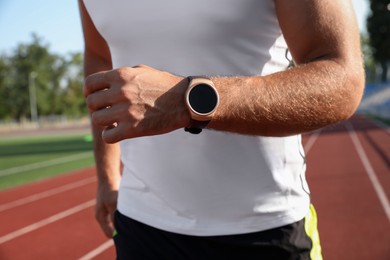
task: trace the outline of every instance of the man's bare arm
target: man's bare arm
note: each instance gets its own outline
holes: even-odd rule
[[[103,141],[102,136],[103,127],[92,124],[92,130],[94,138],[94,150],[98,182],[97,200],[96,209],[96,217],[105,234],[110,238],[113,232],[112,217],[116,207],[117,193],[120,176],[120,153],[118,144],[108,144]],[[84,71],[85,77],[97,72],[104,71],[112,69],[110,54],[108,46],[97,31],[92,22],[88,14],[82,1],[80,0],[79,3],[85,41],[84,62]]]
[[[363,92],[364,76],[360,48],[359,34],[352,6],[349,0],[312,0],[308,1],[296,0],[275,0],[276,10],[282,30],[297,67],[289,70],[264,77],[213,79],[222,94],[221,105],[216,116],[211,123],[211,127],[216,129],[254,135],[277,136],[289,135],[312,130],[347,119],[353,114],[359,103]]]

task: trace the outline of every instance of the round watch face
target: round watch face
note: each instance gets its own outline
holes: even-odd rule
[[[201,84],[197,85],[191,89],[188,96],[188,100],[192,109],[196,112],[200,114],[207,114],[212,112],[216,107],[218,103],[218,97],[216,92],[214,88],[207,84]]]

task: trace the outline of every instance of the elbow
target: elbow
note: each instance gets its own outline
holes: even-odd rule
[[[359,106],[362,99],[364,90],[365,82],[365,75],[364,71],[363,66],[354,66],[359,68],[354,70],[350,70],[346,75],[345,83],[342,89],[339,101],[338,117],[339,117],[337,121],[343,121],[349,119],[357,110]]]

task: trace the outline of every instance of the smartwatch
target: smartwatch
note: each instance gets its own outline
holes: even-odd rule
[[[197,134],[201,133],[203,128],[205,128],[211,120],[213,115],[217,108],[219,103],[219,96],[217,91],[213,83],[209,78],[203,77],[195,77],[191,76],[188,77],[189,83],[185,96],[185,103],[188,110],[190,114],[191,120],[189,126],[185,127],[185,131],[193,134]]]

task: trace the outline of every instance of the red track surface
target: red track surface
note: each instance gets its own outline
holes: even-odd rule
[[[310,184],[313,202],[317,210],[319,221],[319,227],[324,259],[345,260],[390,260],[390,133],[362,118],[356,117],[348,122],[304,136],[304,143],[307,154],[308,168],[307,178]],[[0,196],[0,260],[37,259],[115,259],[115,252],[113,246],[101,233],[95,221],[93,212],[96,183],[93,168],[2,192]]]

